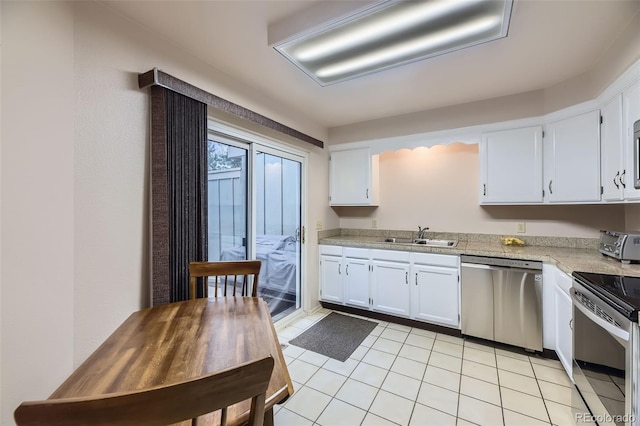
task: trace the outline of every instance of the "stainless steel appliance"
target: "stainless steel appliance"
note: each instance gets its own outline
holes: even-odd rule
[[[639,425],[638,410],[638,309],[640,305],[640,278],[578,272],[574,272],[571,292],[573,307],[573,379],[582,398],[589,408],[590,413],[573,412],[577,420],[593,420],[600,425]]]
[[[634,186],[636,189],[640,189],[640,119],[634,123],[634,137],[633,141],[634,145],[633,147],[634,157]]]
[[[603,254],[617,259],[625,263],[636,262],[640,262],[640,232],[629,232],[607,231],[601,230],[600,235],[599,251]]]
[[[478,337],[538,351],[542,351],[542,262],[481,256],[461,255],[461,326],[463,334]]]

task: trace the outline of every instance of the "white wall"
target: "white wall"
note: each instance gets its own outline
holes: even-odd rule
[[[379,229],[417,230],[419,226],[428,226],[431,231],[481,233],[516,235],[518,222],[526,222],[526,235],[581,237],[597,238],[601,229],[616,229],[625,224],[625,209],[623,205],[600,206],[480,206],[478,202],[478,179],[479,173],[478,144],[457,144],[385,152],[380,155],[380,206],[376,208],[334,208],[340,216],[340,226],[346,228],[359,228],[370,229],[374,218]]]
[[[134,310],[146,305],[148,298],[149,265],[148,228],[148,92],[137,88],[137,74],[155,66],[192,84],[320,138],[325,138],[322,130],[300,116],[272,105],[265,105],[257,94],[253,99],[251,89],[237,84],[211,67],[131,23],[104,7],[91,2],[78,2],[76,6],[76,90],[78,102],[76,121],[76,242],[75,290],[77,301],[75,308],[75,361],[80,363],[114,329]],[[95,273],[106,262],[112,267],[108,274]]]
[[[635,231],[640,232],[640,204],[628,204],[625,209],[625,227],[620,229],[630,231]]]
[[[73,369],[74,258],[74,95],[73,6],[69,3],[2,2],[2,76],[1,191],[1,284],[2,396],[0,424],[11,424],[13,411],[23,399],[46,398]]]
[[[365,140],[417,134],[511,120],[544,115],[544,90],[538,90],[529,92],[435,109],[341,126],[329,128],[330,145]]]
[[[326,130],[298,111],[289,111],[234,80],[96,2],[3,2],[2,7],[2,132],[0,164],[0,226],[2,230],[0,269],[2,330],[0,360],[2,398],[0,424],[12,424],[12,412],[22,400],[45,398],[132,312],[148,305],[149,289],[149,130],[148,91],[138,89],[137,75],[156,66],[170,74],[319,139],[326,139]],[[309,149],[309,224],[319,220],[337,227],[338,219],[325,202],[316,201],[313,194],[327,194],[327,151],[299,143]],[[314,298],[306,302],[308,308],[317,304],[317,255],[315,246],[309,249],[310,283]],[[310,247],[316,237],[308,232]]]

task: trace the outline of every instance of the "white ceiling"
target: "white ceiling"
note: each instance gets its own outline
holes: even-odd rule
[[[314,5],[317,1],[230,0],[188,1],[105,1],[109,6],[179,46],[250,88],[296,111],[308,111],[309,118],[322,126],[331,127],[546,88],[590,70],[640,9],[640,0],[515,0],[508,37],[492,42],[326,87],[321,87],[267,45],[267,25]]]

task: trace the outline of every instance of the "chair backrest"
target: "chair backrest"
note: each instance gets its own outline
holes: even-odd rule
[[[166,386],[161,386],[128,393],[115,393],[92,397],[74,398],[24,402],[15,410],[14,417],[18,426],[53,425],[59,426],[102,425],[166,425],[192,419],[194,425],[196,417],[221,409],[222,425],[226,424],[226,407],[248,399],[252,399],[249,422],[250,426],[263,426],[266,392],[274,365],[273,357],[269,356],[264,358],[206,376]]]
[[[258,283],[258,278],[261,266],[261,260],[244,260],[241,261],[199,262],[192,262],[189,264],[190,286],[190,298],[194,300],[197,296],[197,282],[199,278],[203,278],[204,287],[203,292],[204,297],[208,297],[208,277],[214,277],[214,296],[218,296],[218,289],[219,285],[223,296],[227,296],[230,288],[232,292],[231,296],[236,296],[236,291],[240,291],[240,296],[249,296],[249,287],[252,286],[251,297],[257,297]],[[249,277],[252,277],[252,284]]]

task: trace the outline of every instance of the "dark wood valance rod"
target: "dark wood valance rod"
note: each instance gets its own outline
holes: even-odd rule
[[[155,85],[163,87],[207,104],[212,107],[258,124],[292,137],[322,148],[324,147],[324,143],[317,139],[289,127],[248,109],[212,94],[190,84],[162,71],[156,68],[138,75],[139,88],[144,88]]]

